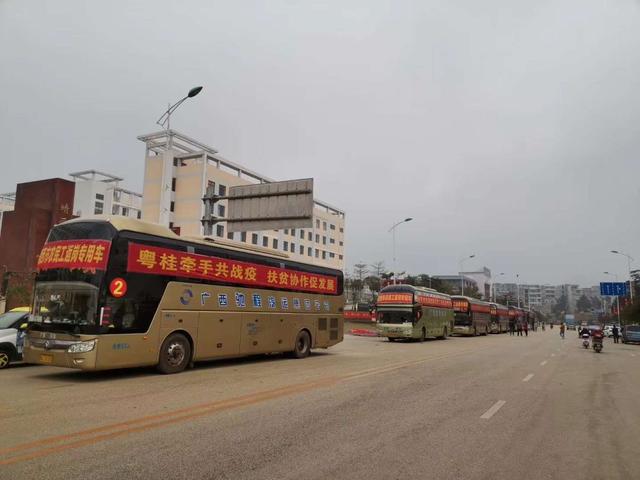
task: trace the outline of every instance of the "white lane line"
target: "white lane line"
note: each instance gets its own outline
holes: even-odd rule
[[[555,353],[553,353],[552,352],[551,357],[554,357],[555,355]]]
[[[499,400],[479,418],[484,419],[490,419],[500,408],[506,404],[506,401],[502,400]]]
[[[634,357],[637,355],[633,353],[629,354],[633,357]]]
[[[542,366],[546,365],[547,361],[548,360],[545,360],[541,362],[540,365],[541,366]]]
[[[522,381],[523,382],[528,382],[532,377],[533,379],[534,374],[531,373],[527,375]]]

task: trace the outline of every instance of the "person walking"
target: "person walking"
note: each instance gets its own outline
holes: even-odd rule
[[[612,336],[613,334],[614,343],[619,343],[619,334],[620,332],[617,326],[618,325],[614,325],[612,329]]]
[[[517,322],[517,336],[522,336],[522,324],[521,322]]]
[[[561,325],[560,323],[560,334],[561,338],[565,339],[565,326],[563,322]]]
[[[525,335],[526,336],[528,337],[528,333],[529,327],[528,322],[525,321],[523,327]]]
[[[513,318],[512,317],[509,321],[509,332],[511,336],[514,336],[515,334],[515,322]]]

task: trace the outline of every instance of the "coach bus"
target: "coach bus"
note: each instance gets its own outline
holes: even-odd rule
[[[343,341],[343,275],[341,271],[292,261],[286,255],[225,241],[184,238],[161,226],[123,217],[74,219],[53,227],[38,259],[32,310],[25,343],[25,362],[89,370],[98,370],[155,365],[162,373],[179,373],[194,361],[276,352],[289,352],[297,359],[308,356],[312,348],[326,348]]]
[[[376,306],[377,318],[377,328],[379,336],[386,337],[390,342],[399,339],[418,339],[423,342],[427,337],[436,337],[444,340],[452,332],[453,324],[453,310],[450,296],[428,288],[416,287],[409,285],[395,285],[383,288],[379,293]]]
[[[509,311],[508,307],[494,303],[490,303],[490,315],[491,319],[490,330],[491,333],[503,333],[509,331]]]
[[[452,296],[453,308],[455,316],[453,334],[470,335],[476,336],[479,335],[488,335],[490,328],[490,304],[480,300],[463,296]]]

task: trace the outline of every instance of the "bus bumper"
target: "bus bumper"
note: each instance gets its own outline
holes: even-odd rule
[[[452,334],[467,335],[473,335],[474,333],[473,327],[469,326],[454,326],[453,329]]]
[[[65,350],[50,350],[30,345],[24,347],[23,358],[25,363],[71,368],[86,370],[95,370],[96,366],[96,348],[90,352],[82,353],[69,353]]]
[[[382,337],[395,338],[413,338],[413,326],[396,326],[378,325],[378,335]]]

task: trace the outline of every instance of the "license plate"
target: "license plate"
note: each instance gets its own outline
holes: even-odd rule
[[[53,359],[53,355],[41,354],[39,358],[40,362],[43,363],[52,363]]]

